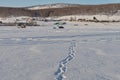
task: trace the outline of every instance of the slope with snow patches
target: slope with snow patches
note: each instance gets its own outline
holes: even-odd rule
[[[1,26],[0,29],[0,80],[120,80],[120,48],[119,50],[120,44],[120,30],[119,23],[103,23],[105,24],[99,23],[87,23],[89,25],[84,25],[85,23],[78,23],[77,22],[78,26],[74,26],[75,22],[67,22],[64,29],[53,29],[53,27],[52,23],[45,23],[47,22],[43,23],[47,25],[34,27],[31,26],[23,29],[17,28],[13,26],[12,27],[8,26]]]
[[[28,7],[27,9],[34,10],[44,9],[57,8],[61,8],[73,6],[79,6],[76,4],[71,4],[59,3],[55,3],[57,4],[52,4],[40,5]]]

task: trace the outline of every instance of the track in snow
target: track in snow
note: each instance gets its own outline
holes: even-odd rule
[[[59,66],[57,70],[54,74],[55,74],[57,80],[64,80],[65,77],[66,79],[65,73],[67,70],[67,63],[71,61],[73,59],[75,55],[75,49],[76,45],[75,41],[72,41],[70,47],[69,48],[69,52],[66,58],[62,60],[59,62]]]
[[[62,43],[66,42],[70,42],[72,40],[70,39],[79,40],[81,42],[93,42],[97,41],[98,42],[105,41],[109,41],[109,42],[114,40],[115,41],[120,41],[120,32],[107,32],[105,33],[96,33],[92,34],[94,33],[88,34],[73,35],[58,36],[47,36],[33,37],[18,37],[4,38],[0,38],[0,45],[14,45],[19,44],[17,45],[28,44],[36,44],[41,43],[39,44],[43,43],[41,44],[45,43],[43,44],[48,43],[46,44],[56,43],[61,42],[59,43],[63,42]]]

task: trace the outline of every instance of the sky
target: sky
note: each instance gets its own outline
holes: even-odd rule
[[[80,4],[99,4],[112,3],[120,3],[120,0],[0,0],[0,6],[13,7],[24,7],[38,5],[48,4],[57,3],[67,3]]]

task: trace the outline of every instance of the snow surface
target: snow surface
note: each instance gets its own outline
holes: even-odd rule
[[[17,19],[18,21],[19,19],[19,23],[21,20],[22,22],[26,22],[26,20],[32,18],[28,16],[24,16],[16,17],[11,16],[11,17],[0,18],[0,22],[1,21],[4,23],[15,23]]]
[[[16,26],[0,26],[0,80],[120,80],[120,48],[119,50],[120,44],[120,28],[119,23],[89,23],[67,22],[64,29],[53,29],[54,25],[55,27],[54,22],[40,22],[42,26],[27,26],[29,27],[23,29],[15,27]]]

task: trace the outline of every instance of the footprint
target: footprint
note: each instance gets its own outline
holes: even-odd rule
[[[73,47],[77,47],[76,46],[75,42],[71,42],[71,44],[69,48],[69,52],[67,57],[59,62],[59,65],[58,70],[53,74],[58,77],[55,79],[60,80],[62,80],[67,77],[64,75],[67,70],[67,63],[73,59],[75,54],[75,48]]]
[[[23,39],[17,38],[16,37],[16,41],[21,41]]]
[[[9,40],[20,41],[23,39],[19,38],[12,38]]]
[[[62,80],[67,77],[63,74],[62,74],[58,76],[57,79],[58,80]]]
[[[25,40],[29,40],[30,41],[34,39],[32,38],[28,38]]]

